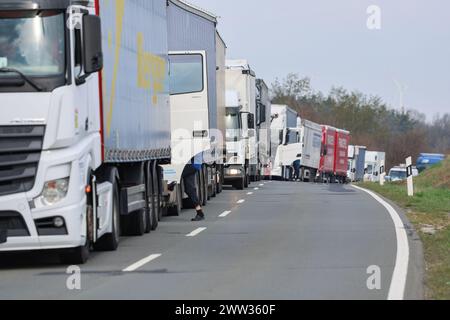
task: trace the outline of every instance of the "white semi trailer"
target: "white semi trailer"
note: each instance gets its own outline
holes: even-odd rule
[[[170,98],[172,145],[172,163],[164,167],[164,176],[170,187],[164,191],[168,199],[171,214],[177,215],[183,207],[191,207],[192,205],[184,191],[183,174],[185,168],[195,162],[203,167],[197,174],[198,197],[204,206],[210,198],[222,190],[224,158],[225,102],[225,44],[216,31],[217,18],[211,14],[199,8],[178,0],[169,0],[167,4],[170,72]]]
[[[0,251],[58,250],[64,263],[79,264],[87,261],[91,249],[114,250],[118,247],[120,234],[141,235],[157,227],[161,212],[163,183],[160,166],[171,159],[166,0],[139,1],[135,0],[97,1],[44,0],[2,1],[0,8],[0,225],[6,233],[6,243],[0,244]]]
[[[322,129],[321,125],[315,123],[304,119],[301,122],[300,149],[300,170],[298,178],[302,181],[312,182],[315,178],[319,169],[320,165],[322,142]]]

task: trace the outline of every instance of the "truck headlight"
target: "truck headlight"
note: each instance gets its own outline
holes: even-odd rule
[[[231,169],[229,171],[231,176],[232,175],[239,175],[241,173],[240,170],[236,169]]]
[[[68,192],[69,184],[69,178],[65,178],[63,179],[53,180],[45,183],[44,188],[40,197],[43,204],[49,206],[53,205],[59,202],[65,198]]]

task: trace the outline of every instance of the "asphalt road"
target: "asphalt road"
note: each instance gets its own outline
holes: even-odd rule
[[[67,285],[67,266],[61,266],[55,254],[1,254],[0,259],[0,299],[223,299],[227,300],[294,299],[387,299],[396,263],[397,245],[395,226],[386,209],[369,195],[350,186],[271,182],[262,182],[245,191],[226,190],[206,207],[207,221],[199,224],[189,222],[194,212],[186,211],[179,217],[165,218],[158,230],[144,237],[123,239],[119,251],[112,253],[94,253],[88,263],[81,267],[81,290],[68,290]],[[410,262],[405,299],[422,299],[421,258],[414,233],[408,233],[410,244]],[[369,290],[367,283],[369,276],[367,269],[375,265],[380,271],[380,289]]]

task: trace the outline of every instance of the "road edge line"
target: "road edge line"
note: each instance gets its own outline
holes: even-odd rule
[[[388,300],[404,300],[409,269],[410,248],[407,233],[401,215],[387,202],[374,192],[354,185],[351,186],[370,195],[378,202],[383,205],[390,215],[395,227],[397,242],[397,250],[395,266],[392,279],[388,297]]]

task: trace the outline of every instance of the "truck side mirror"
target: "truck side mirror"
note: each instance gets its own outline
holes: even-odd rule
[[[248,114],[248,129],[255,129],[255,118],[254,114],[250,114],[252,113]]]
[[[84,50],[83,55],[83,59],[84,71],[86,75],[101,71],[103,67],[103,57],[101,35],[101,20],[98,16],[92,15],[83,15],[83,41],[84,43],[83,48]]]
[[[259,111],[260,113],[259,122],[258,126],[259,125],[266,122],[267,121],[266,116],[266,107],[263,103],[262,105],[261,103]]]

